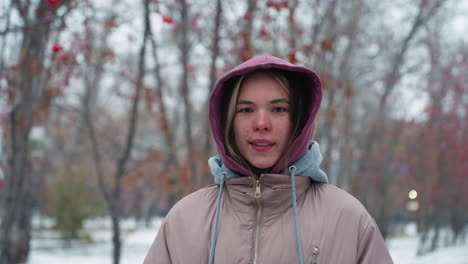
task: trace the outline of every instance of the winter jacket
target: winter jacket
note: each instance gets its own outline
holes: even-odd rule
[[[172,264],[181,263],[218,263],[222,264],[237,263],[351,263],[393,263],[377,226],[373,219],[359,202],[349,194],[327,183],[327,175],[318,167],[322,159],[317,142],[310,142],[313,133],[314,121],[321,99],[321,85],[318,76],[312,71],[271,56],[261,56],[248,61],[235,68],[218,81],[210,97],[210,124],[219,155],[210,159],[209,164],[216,184],[204,188],[185,197],[172,208],[161,225],[155,240],[149,251],[144,263]],[[227,155],[222,142],[221,119],[221,99],[232,78],[259,68],[267,69],[272,68],[284,70],[302,81],[304,89],[310,89],[308,120],[299,136],[293,141],[292,146],[286,154],[278,163],[285,164],[284,160],[290,161],[288,167],[275,166],[270,173],[248,176],[250,172]]]

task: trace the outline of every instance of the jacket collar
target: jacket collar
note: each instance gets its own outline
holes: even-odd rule
[[[322,161],[322,154],[320,153],[319,144],[314,141],[310,142],[310,143],[306,153],[300,158],[295,162],[292,165],[296,166],[296,175],[306,176],[317,182],[328,183],[328,179],[326,174],[318,167]],[[223,173],[225,176],[225,180],[237,178],[245,177],[245,175],[240,175],[237,173],[232,171],[225,167],[219,155],[211,157],[208,162],[213,175],[215,184],[220,184]],[[286,170],[284,174],[287,174],[287,168]]]
[[[259,180],[261,183],[261,201],[263,213],[267,218],[283,213],[288,208],[292,207],[291,198],[291,187],[290,176],[281,174],[263,174]],[[228,203],[233,209],[239,212],[248,214],[252,216],[256,214],[252,213],[256,210],[256,206],[252,206],[256,204],[255,190],[256,192],[255,178],[247,177],[229,179],[225,183],[226,191],[226,195],[224,199],[233,201]],[[299,176],[296,179],[296,184],[297,200],[299,204],[303,199],[304,195],[311,182],[309,177]]]

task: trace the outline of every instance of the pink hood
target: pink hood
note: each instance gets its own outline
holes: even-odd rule
[[[218,153],[222,160],[225,167],[242,175],[249,175],[249,171],[227,155],[223,141],[223,132],[221,127],[222,111],[222,93],[231,78],[259,69],[279,69],[302,74],[306,81],[303,85],[303,89],[310,89],[310,93],[308,113],[308,119],[300,134],[294,141],[286,156],[279,160],[270,173],[279,173],[285,167],[282,165],[287,159],[290,165],[300,158],[307,150],[313,135],[314,129],[315,117],[320,105],[322,96],[322,86],[318,75],[313,71],[307,68],[295,65],[289,62],[276,57],[267,55],[255,57],[239,65],[227,73],[218,80],[211,94],[209,102],[209,119],[212,133],[216,143]]]

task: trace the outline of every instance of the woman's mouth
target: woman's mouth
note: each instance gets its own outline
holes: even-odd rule
[[[259,139],[255,140],[249,141],[249,143],[252,147],[254,150],[259,151],[266,151],[272,148],[274,144],[274,142],[264,139]]]

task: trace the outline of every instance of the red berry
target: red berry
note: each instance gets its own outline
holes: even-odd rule
[[[63,1],[61,0],[47,0],[47,3],[51,6],[53,7],[57,5],[61,2]]]
[[[53,54],[54,52],[55,54],[63,50],[63,48],[60,44],[56,43],[54,43],[52,47]]]
[[[173,23],[173,19],[171,17],[167,16],[163,16],[162,19],[164,23],[172,24]]]

